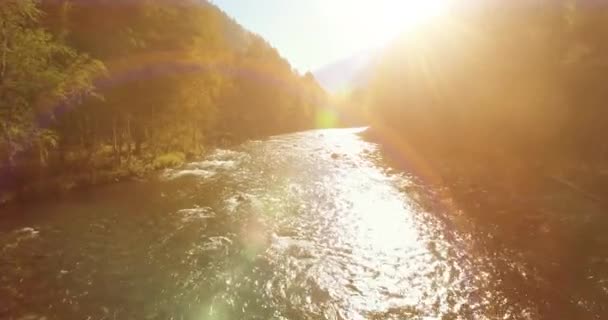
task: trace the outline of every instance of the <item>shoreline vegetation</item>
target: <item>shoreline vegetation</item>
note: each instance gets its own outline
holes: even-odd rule
[[[143,149],[139,155],[131,155],[121,160],[117,165],[110,146],[105,146],[91,156],[77,158],[77,155],[71,155],[64,166],[71,168],[53,171],[48,168],[41,172],[39,171],[30,176],[23,174],[19,175],[22,180],[15,183],[9,188],[0,189],[0,207],[15,203],[23,203],[34,200],[43,200],[74,191],[134,179],[146,179],[166,169],[178,168],[189,161],[205,155],[208,150],[235,145],[236,141],[225,140],[220,143],[216,143],[201,147],[195,152],[172,151],[156,154],[148,152]]]
[[[590,161],[575,157],[562,157],[557,160],[557,155],[547,155],[545,160],[539,159],[535,161],[516,155],[506,156],[506,150],[500,151],[498,147],[494,150],[488,150],[478,153],[469,152],[463,153],[456,150],[446,151],[440,154],[421,148],[415,150],[411,148],[403,148],[403,138],[397,146],[384,139],[384,135],[377,132],[372,127],[362,133],[362,138],[379,144],[393,166],[410,172],[414,172],[418,174],[417,178],[426,179],[438,190],[443,188],[451,194],[459,194],[459,198],[464,198],[465,193],[474,193],[473,189],[487,188],[496,190],[494,196],[498,194],[519,194],[521,198],[525,198],[528,192],[538,191],[538,187],[551,185],[556,188],[564,190],[602,206],[608,206],[608,200],[601,195],[608,193],[608,164],[601,160]],[[490,192],[476,190],[484,195]],[[553,157],[553,161],[547,160]],[[404,149],[409,151],[404,153]]]
[[[88,1],[72,0],[5,0],[0,7],[0,137],[0,204],[13,200],[140,176],[158,169],[175,166],[215,145],[315,127],[318,109],[326,107],[329,98],[311,73],[300,74],[263,38],[246,30],[209,1],[193,0],[163,1],[138,0],[119,2],[111,0]]]
[[[472,204],[474,213],[475,203],[490,201],[509,203],[515,208],[518,200],[527,201],[531,193],[545,199],[545,204],[559,205],[566,202],[570,194],[605,208],[608,191],[608,143],[605,132],[608,125],[608,93],[604,84],[608,69],[608,48],[605,44],[608,8],[593,2],[562,0],[515,3],[489,0],[483,4],[456,6],[448,17],[420,28],[416,32],[399,37],[384,50],[366,72],[369,82],[356,90],[348,103],[357,118],[367,120],[373,131],[369,133],[405,166],[410,166],[430,176],[432,181],[442,181],[447,192],[457,195],[465,205]],[[572,207],[564,219],[574,219],[586,204],[578,200],[581,208]],[[488,220],[486,225],[496,224]]]
[[[236,141],[341,123],[324,119],[323,110],[330,100],[311,73],[300,75],[264,39],[244,29],[210,2],[190,0],[169,1],[135,0],[117,4],[114,0],[69,1],[6,0],[0,8],[0,21],[4,21],[0,38],[0,204],[23,194],[44,193],[43,189],[64,190],[145,174],[167,166],[175,166],[223,140]],[[604,41],[607,10],[577,1],[542,1],[542,10],[531,4],[506,4],[491,0],[487,4],[455,11],[449,19],[395,39],[368,68],[366,84],[354,89],[338,112],[341,118],[378,129],[378,142],[394,153],[406,153],[410,161],[424,161],[458,193],[470,184],[504,185],[506,192],[516,193],[548,182],[600,203],[608,189],[608,141],[604,139],[608,116],[605,106],[608,95],[602,83],[608,69]]]
[[[387,162],[392,167],[406,172],[419,183],[404,187],[404,191],[426,209],[437,214],[451,230],[472,240],[478,250],[489,256],[506,257],[501,263],[511,261],[514,249],[522,262],[533,265],[533,269],[550,274],[556,271],[558,265],[548,265],[545,261],[559,261],[560,247],[555,247],[546,239],[567,238],[572,243],[579,241],[600,245],[607,242],[601,231],[608,223],[605,213],[608,203],[604,196],[608,191],[608,168],[603,161],[585,161],[575,157],[533,162],[528,158],[516,155],[506,156],[498,148],[477,153],[462,153],[457,150],[445,151],[438,155],[437,150],[403,148],[403,139],[397,145],[387,141],[385,131],[379,132],[372,127],[361,137],[379,144]],[[576,265],[576,261],[584,261],[586,254],[582,250],[573,256],[573,268],[583,268],[584,263]],[[537,243],[531,244],[526,239],[538,239]],[[517,270],[511,270],[518,277]],[[545,292],[549,296],[555,293]],[[505,270],[511,268],[506,264]]]

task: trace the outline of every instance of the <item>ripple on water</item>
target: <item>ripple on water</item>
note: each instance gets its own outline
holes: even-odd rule
[[[5,243],[3,249],[5,250],[18,248],[21,243],[39,237],[40,231],[31,227],[25,227],[20,229],[19,229],[7,234],[6,239],[2,239],[2,242]]]
[[[207,207],[195,207],[197,208],[183,209],[176,212],[183,217],[180,219],[185,223],[194,221],[199,220],[214,218],[215,214],[212,209],[213,208]]]
[[[202,179],[207,179],[215,176],[220,173],[237,169],[244,161],[250,158],[250,157],[247,153],[224,149],[217,149],[199,161],[191,162],[177,169],[169,169],[164,172],[162,176],[164,178],[170,180],[186,177],[196,177]]]
[[[54,207],[58,217],[52,227],[41,224],[0,235],[3,251],[0,261],[0,302],[0,318],[4,317],[1,295],[12,290],[16,293],[8,308],[13,315],[44,314],[53,319],[221,319],[458,319],[532,318],[492,285],[494,269],[469,246],[467,238],[455,236],[442,220],[420,208],[411,194],[421,187],[407,174],[388,169],[375,145],[365,142],[347,129],[285,135],[245,144],[232,150],[216,150],[197,161],[166,172],[157,189],[145,189],[145,183],[139,184],[146,194],[164,194],[153,201],[134,202],[129,187],[120,186],[109,196],[99,192],[92,198]],[[53,287],[39,287],[41,279],[50,283]],[[44,253],[40,258],[29,252]],[[197,183],[209,179],[214,183]]]
[[[170,180],[176,179],[184,177],[197,177],[203,179],[211,178],[217,174],[217,172],[211,170],[201,169],[168,169],[163,175],[164,178]]]
[[[425,214],[399,189],[412,183],[406,175],[393,175],[374,164],[375,158],[369,156],[376,149],[360,139],[347,139],[326,134],[320,143],[325,145],[320,157],[298,161],[316,161],[315,169],[319,176],[309,175],[295,183],[287,183],[282,195],[295,194],[289,201],[300,201],[307,210],[285,221],[286,225],[280,225],[278,230],[290,230],[287,234],[273,235],[272,244],[267,253],[275,272],[273,279],[267,287],[267,293],[292,304],[304,305],[303,318],[320,316],[341,319],[399,319],[405,317],[439,317],[457,312],[465,302],[474,285],[468,280],[471,270],[462,270],[458,256],[447,252],[457,250],[437,233],[426,228],[422,219]],[[332,153],[341,154],[331,158]],[[298,166],[297,159],[292,165]]]

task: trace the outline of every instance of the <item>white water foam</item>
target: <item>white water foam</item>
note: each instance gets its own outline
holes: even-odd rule
[[[191,222],[191,221],[207,219],[215,217],[215,214],[210,207],[196,207],[196,208],[184,209],[177,211],[177,215],[178,214],[182,215],[182,221],[185,222]]]
[[[181,170],[173,169],[165,172],[163,176],[167,179],[171,180],[179,178],[188,176],[192,176],[202,178],[210,178],[217,174],[217,172],[201,169],[187,169]]]
[[[200,161],[192,162],[185,165],[181,168],[175,169],[169,169],[164,172],[163,177],[170,180],[185,177],[196,177],[204,179],[210,178],[223,171],[229,171],[238,168],[241,164],[249,155],[245,153],[224,149],[217,149]]]

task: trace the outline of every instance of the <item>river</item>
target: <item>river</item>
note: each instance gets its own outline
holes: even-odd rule
[[[562,265],[554,266],[561,276],[582,271],[559,283],[518,249],[493,251],[471,237],[474,231],[455,226],[448,206],[429,206],[425,182],[414,173],[392,167],[379,146],[358,136],[361,129],[330,129],[289,134],[246,143],[228,150],[219,149],[179,169],[168,170],[149,180],[118,183],[77,192],[48,201],[9,207],[0,211],[0,319],[40,320],[63,319],[345,319],[599,319],[605,314],[607,252],[597,249],[592,256],[599,259],[596,264],[579,262],[594,270],[564,270]],[[557,243],[561,233],[545,232]],[[533,256],[544,255],[540,249]]]

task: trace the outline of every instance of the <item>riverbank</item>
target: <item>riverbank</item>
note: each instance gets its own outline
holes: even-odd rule
[[[182,144],[174,142],[168,145],[146,142],[137,147],[132,144],[126,143],[121,147],[117,148],[107,144],[92,148],[77,148],[70,150],[57,149],[47,155],[47,163],[42,167],[36,153],[26,152],[16,161],[17,165],[11,171],[0,165],[0,208],[15,203],[21,203],[61,196],[74,191],[129,180],[141,180],[146,179],[167,169],[177,168],[193,160],[203,157],[210,152],[219,148],[230,148],[252,139],[262,139],[271,135],[257,134],[245,135],[240,136],[229,133],[217,133],[202,144]]]
[[[64,194],[76,190],[132,179],[142,179],[163,169],[178,167],[194,156],[187,157],[183,152],[169,152],[155,156],[133,156],[116,164],[101,164],[91,159],[87,164],[71,167],[67,165],[67,170],[57,170],[57,168],[47,171],[38,170],[34,173],[25,174],[21,173],[5,173],[6,181],[0,191],[0,207],[17,202],[25,202],[35,200],[40,200]]]
[[[541,308],[539,313],[552,317],[581,318],[580,313],[599,314],[605,311],[588,297],[605,297],[606,287],[596,279],[607,279],[608,261],[604,258],[608,243],[608,237],[604,231],[608,226],[608,218],[605,213],[608,205],[604,195],[608,193],[608,172],[602,164],[575,159],[548,157],[546,161],[532,161],[528,158],[495,153],[474,154],[459,152],[424,157],[421,153],[404,152],[369,132],[363,135],[366,140],[380,143],[387,164],[399,171],[408,172],[416,182],[411,186],[405,186],[405,192],[415,198],[425,209],[441,219],[454,236],[465,239],[474,246],[476,252],[502,272],[502,280],[518,283],[518,290],[508,293],[517,298],[523,292],[536,293],[534,305],[544,306],[547,301],[555,301],[564,306],[559,314],[550,308]],[[547,283],[576,287],[563,290],[555,290],[545,287]],[[578,306],[571,305],[571,301],[578,301]]]
[[[126,149],[117,158],[115,150],[108,146],[104,146],[89,154],[73,152],[66,152],[66,157],[51,156],[48,165],[44,167],[39,166],[36,162],[28,161],[26,157],[21,161],[21,165],[9,170],[0,168],[0,208],[13,203],[22,203],[37,200],[42,200],[63,195],[78,190],[129,180],[145,179],[164,170],[179,167],[191,160],[204,156],[208,151],[216,148],[232,146],[244,140],[236,139],[223,139],[197,148],[189,152],[181,150],[170,150],[161,151],[143,148],[136,153]]]
[[[539,267],[544,265],[543,259],[536,260],[538,253],[559,255],[559,248],[553,247],[539,248],[547,244],[542,240],[549,236],[556,237],[563,236],[573,241],[586,238],[587,231],[602,226],[608,227],[608,219],[604,213],[608,206],[608,202],[603,195],[608,194],[608,168],[600,163],[547,155],[544,161],[500,153],[487,152],[476,154],[457,152],[430,155],[396,150],[397,146],[386,143],[372,132],[365,132],[363,138],[380,144],[389,164],[397,169],[409,172],[427,188],[410,190],[414,193],[427,193],[420,196],[428,210],[445,213],[444,217],[455,230],[476,230],[466,235],[486,248],[492,248],[499,251],[503,248],[519,248],[523,254],[530,255],[529,261],[538,261]],[[532,249],[536,247],[521,239],[537,239],[538,251]],[[599,237],[590,241],[608,242],[608,237]],[[568,234],[557,235],[565,229],[570,230]]]
[[[590,200],[601,202],[606,202],[601,195],[608,193],[608,163],[597,159],[586,159],[582,157],[548,152],[544,153],[529,153],[518,151],[514,152],[502,149],[498,146],[493,150],[465,150],[465,146],[459,149],[453,146],[451,150],[433,150],[433,148],[416,148],[406,143],[394,143],[394,137],[388,142],[379,131],[370,128],[361,134],[363,139],[377,143],[382,146],[394,165],[401,167],[405,164],[421,166],[424,174],[433,176],[433,181],[443,187],[458,190],[468,189],[472,186],[492,186],[505,192],[509,191],[514,193],[536,188],[540,185],[552,184],[568,190]],[[446,146],[440,146],[434,149],[440,149]],[[408,149],[403,151],[404,146]]]

